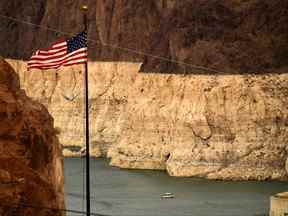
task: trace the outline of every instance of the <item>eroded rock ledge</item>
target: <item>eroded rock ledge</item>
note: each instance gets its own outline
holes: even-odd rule
[[[288,124],[287,118],[288,112],[288,74],[236,75],[191,75],[145,74],[137,72],[142,64],[135,63],[104,62],[102,63],[89,63],[91,134],[92,151],[95,156],[106,155],[111,159],[111,165],[127,168],[148,169],[166,169],[171,176],[198,176],[213,179],[252,180],[265,180],[270,179],[287,180],[287,173],[285,163],[287,158]],[[52,70],[44,72],[39,71],[25,72],[24,64],[18,61],[10,61],[15,69],[19,72],[22,84],[30,96],[44,103],[55,118],[55,124],[59,131],[60,142],[65,146],[77,145],[81,146],[83,142],[83,75],[81,67],[66,68],[57,72]]]
[[[4,60],[0,59],[0,215],[11,215],[32,216],[30,215],[45,216],[49,215],[58,216],[63,216],[64,212],[52,210],[48,208],[64,209],[64,198],[63,163],[61,153],[61,147],[56,136],[53,126],[53,119],[43,105],[28,98],[23,90],[21,90],[18,76],[8,64]],[[26,206],[33,206],[31,209]],[[41,206],[46,208],[42,209]]]

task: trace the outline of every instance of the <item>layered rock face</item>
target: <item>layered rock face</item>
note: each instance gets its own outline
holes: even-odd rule
[[[61,147],[56,136],[53,126],[53,120],[44,106],[34,101],[27,97],[24,91],[20,89],[20,83],[17,75],[9,65],[2,58],[0,61],[0,215],[6,216],[11,215],[28,216],[35,215],[40,216],[55,215],[63,216],[63,212],[49,209],[64,209],[64,196],[63,189],[64,185],[63,176],[63,163],[61,153]]]
[[[288,42],[288,4],[287,0],[173,0],[139,0],[135,1],[127,0],[98,0],[96,1],[85,1],[89,7],[89,28],[88,35],[90,39],[89,43],[90,51],[89,55],[92,60],[111,61],[145,62],[142,69],[147,72],[177,73],[192,72],[188,65],[175,64],[175,60],[199,66],[212,68],[220,72],[231,73],[252,73],[275,72],[283,67],[287,67],[288,50],[287,46]],[[79,0],[68,0],[60,6],[58,0],[40,0],[36,2],[32,0],[22,1],[14,0],[0,2],[1,16],[0,23],[1,27],[0,32],[0,54],[8,58],[21,59],[28,59],[36,49],[46,47],[57,38],[62,36],[66,37],[83,30],[83,18],[79,9],[83,1]],[[163,58],[174,61],[172,62],[163,61]],[[162,57],[155,59],[150,55]],[[146,57],[142,52],[150,53]],[[32,23],[36,25],[27,25],[27,22]],[[128,52],[131,49],[138,52]]]
[[[287,62],[288,54],[287,43],[288,2],[283,0],[276,1],[264,0],[180,0],[142,0],[136,1],[99,0],[89,2],[89,77],[90,81],[91,143],[94,156],[107,155],[111,158],[111,164],[125,168],[166,169],[171,176],[198,176],[216,179],[233,179],[237,180],[252,179],[287,179],[285,164],[287,157]],[[62,69],[58,71],[26,71],[26,66],[19,58],[28,58],[32,51],[40,47],[44,47],[63,34],[36,27],[27,27],[29,31],[21,24],[3,19],[0,39],[17,37],[17,44],[7,43],[11,48],[0,47],[0,54],[18,60],[9,60],[19,74],[21,84],[28,94],[45,105],[53,116],[59,133],[60,142],[67,147],[83,145],[83,105],[83,69],[78,66]],[[14,14],[6,8],[13,8],[16,1],[2,2],[0,6],[8,16],[25,17],[32,22],[63,31],[74,33],[82,30],[82,20],[79,8],[82,2],[77,0],[67,2],[63,8],[58,7],[57,1],[39,1],[33,8],[20,5],[21,11]],[[26,49],[20,49],[18,44],[25,43]]]
[[[145,74],[137,72],[142,64],[130,63],[89,63],[90,91],[91,143],[94,156],[109,154],[112,165],[126,168],[149,169],[166,169],[170,175],[179,176],[198,176],[216,179],[233,179],[237,180],[250,179],[264,180],[269,179],[286,179],[285,163],[287,158],[288,125],[287,118],[288,74],[258,75],[177,75]],[[83,77],[82,68],[77,66],[59,71],[42,71],[23,72],[21,65],[18,61],[11,64],[20,71],[22,82],[29,94],[46,104],[55,119],[55,124],[60,130],[60,142],[66,145],[83,145]]]

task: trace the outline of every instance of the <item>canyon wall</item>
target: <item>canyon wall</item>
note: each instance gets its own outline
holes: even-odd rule
[[[93,154],[97,156],[105,155],[111,158],[111,165],[127,168],[154,169],[167,170],[171,176],[198,176],[215,179],[233,179],[237,180],[254,179],[260,180],[271,179],[287,179],[285,164],[287,157],[287,119],[288,25],[288,1],[284,0],[271,1],[267,0],[182,0],[136,0],[99,0],[87,2],[89,6],[89,78],[90,82],[91,142]],[[83,114],[83,68],[79,66],[46,71],[35,70],[28,72],[22,59],[28,59],[34,49],[45,47],[60,36],[68,36],[82,30],[82,17],[79,8],[84,1],[77,0],[67,1],[62,8],[57,4],[57,0],[32,2],[33,8],[20,3],[15,10],[17,0],[1,2],[0,7],[6,15],[48,27],[27,26],[12,20],[1,18],[0,41],[4,42],[0,49],[0,54],[7,58],[19,75],[21,84],[30,96],[44,104],[54,118],[60,141],[67,148],[65,152],[71,155],[78,155],[69,151],[76,146],[83,146],[84,123]]]
[[[287,100],[288,92],[288,74],[244,75],[195,75],[147,74],[138,72],[141,64],[124,62],[120,63],[91,63],[89,65],[90,92],[89,97],[91,123],[91,139],[92,151],[95,156],[106,155],[111,159],[111,165],[127,168],[146,169],[166,169],[171,176],[198,176],[216,179],[255,179],[259,180],[272,179],[287,179],[285,164],[287,158],[288,124],[287,118],[288,112]],[[36,71],[25,72],[24,66],[18,61],[10,61],[13,66],[20,74],[21,81],[28,94],[45,104],[55,119],[55,125],[59,131],[60,142],[68,146],[77,145],[81,146],[84,142],[83,135],[84,116],[83,111],[83,68],[79,66],[64,68],[59,71]]]
[[[106,61],[145,62],[141,70],[146,72],[179,73],[195,72],[187,64],[210,68],[223,73],[251,73],[276,72],[287,66],[288,50],[287,46],[288,42],[288,0],[282,0],[177,0],[93,0],[68,0],[60,6],[57,0],[22,1],[18,0],[0,1],[0,44],[0,54],[6,58],[23,59],[28,59],[35,50],[46,47],[58,37],[68,37],[83,30],[83,18],[79,7],[85,3],[89,6],[88,20],[89,24],[88,34],[90,51],[89,56],[91,60]],[[179,60],[187,65],[174,63]],[[164,58],[173,62],[163,61]],[[206,72],[201,70],[196,72],[201,73]],[[150,54],[143,56],[143,52]],[[161,58],[152,58],[156,56]]]
[[[42,216],[52,215],[59,216],[65,215],[64,212],[55,209],[64,209],[64,188],[63,165],[60,145],[53,126],[53,119],[43,105],[28,98],[23,90],[21,90],[19,80],[17,75],[9,65],[2,59],[0,61],[0,215],[18,215],[29,216],[33,215]]]

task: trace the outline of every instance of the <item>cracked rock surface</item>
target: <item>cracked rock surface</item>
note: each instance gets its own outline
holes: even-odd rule
[[[140,64],[132,63],[89,63],[91,134],[92,153],[96,156],[108,156],[111,160],[111,165],[127,168],[148,169],[166,169],[171,176],[199,176],[214,179],[250,180],[287,179],[287,173],[285,165],[287,159],[288,123],[287,119],[288,111],[287,101],[288,91],[288,74],[244,75],[179,75],[147,74],[139,73]],[[40,71],[25,72],[22,62],[10,60],[11,64],[19,72],[21,81],[28,94],[46,105],[55,119],[55,125],[59,130],[60,142],[66,146],[76,145],[80,148],[83,143],[83,73],[80,65],[58,71],[48,71],[44,73]]]
[[[56,136],[53,126],[53,119],[49,114],[46,108],[39,103],[26,96],[24,90],[21,90],[18,76],[4,59],[0,59],[0,215],[6,216],[11,215],[32,216],[30,215],[45,216],[50,215],[61,216],[65,214],[60,211],[47,209],[52,208],[61,209],[65,208],[64,203],[64,188],[63,165],[61,151],[61,147]],[[28,209],[27,206],[34,206]]]

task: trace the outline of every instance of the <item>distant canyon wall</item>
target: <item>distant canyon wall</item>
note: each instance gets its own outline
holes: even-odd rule
[[[1,16],[0,21],[0,54],[6,58],[19,59],[28,59],[35,50],[46,47],[58,37],[68,37],[83,30],[83,19],[80,7],[83,3],[87,3],[89,7],[88,19],[89,23],[88,35],[89,39],[90,60],[113,62],[143,62],[141,70],[146,72],[179,73],[195,72],[191,66],[176,64],[176,60],[187,64],[211,68],[223,73],[256,73],[285,71],[288,66],[288,0],[282,0],[177,0],[100,0],[94,1],[70,0],[60,5],[58,0],[23,0],[0,1],[1,15],[16,18],[17,21]],[[163,61],[163,58],[173,60],[175,62]],[[151,57],[151,55],[162,57],[157,59]],[[36,25],[27,25],[28,21]],[[138,52],[129,52],[129,48]],[[201,70],[196,72],[201,73],[206,72]],[[150,54],[145,56],[142,52]]]
[[[147,74],[138,72],[142,63],[112,62],[89,62],[89,97],[91,124],[91,143],[94,156],[107,155],[111,160],[111,165],[127,168],[167,170],[170,175],[177,176],[197,176],[215,179],[231,179],[235,180],[254,179],[258,180],[275,179],[287,179],[287,172],[284,167],[288,156],[287,144],[288,140],[288,108],[287,104],[288,92],[288,74],[244,75],[191,75]],[[83,111],[83,68],[79,66],[64,68],[59,71],[36,71],[27,72],[23,63],[11,60],[10,62],[19,74],[22,85],[29,95],[46,105],[55,120],[55,125],[59,131],[60,142],[65,146],[77,145],[82,146],[84,142],[83,137],[84,116]]]

